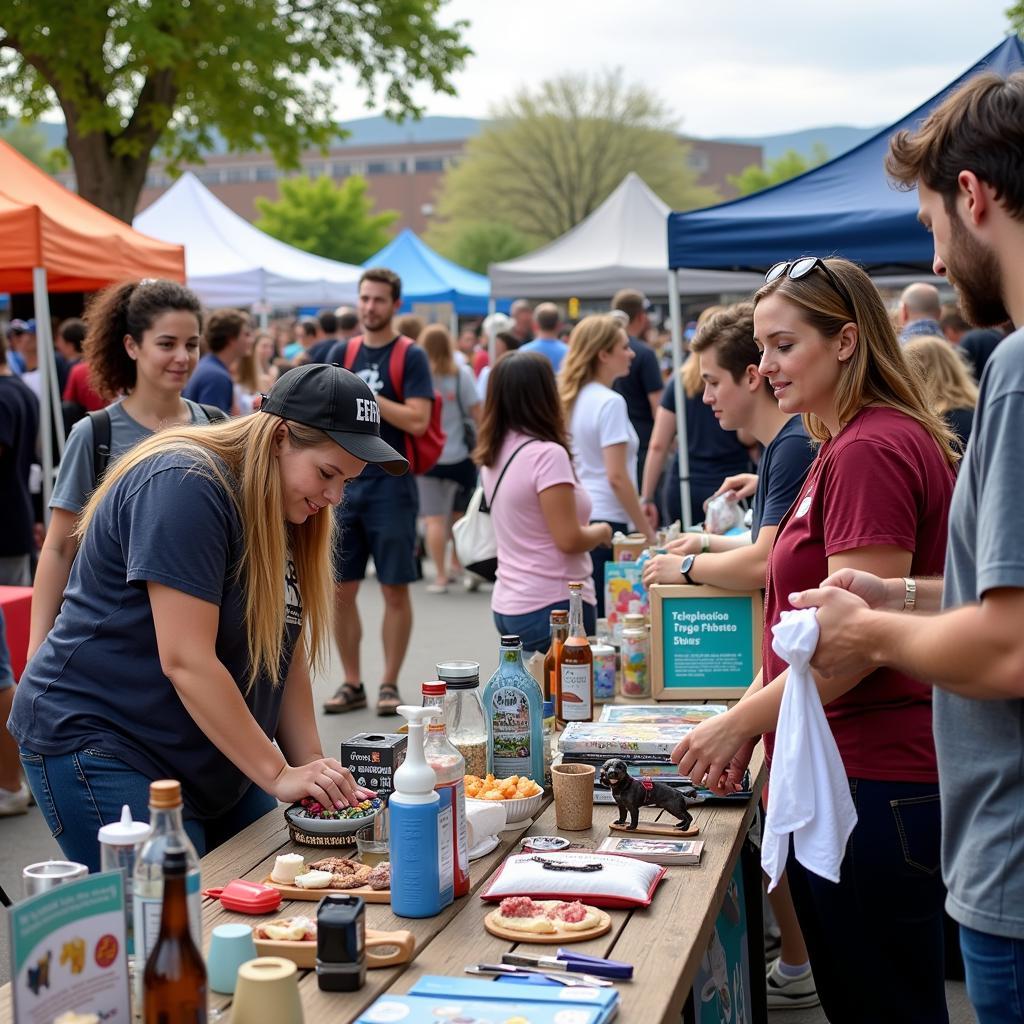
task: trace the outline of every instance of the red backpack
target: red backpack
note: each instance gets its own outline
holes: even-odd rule
[[[436,465],[443,451],[447,437],[442,425],[442,397],[435,389],[433,395],[431,412],[426,431],[419,437],[404,431],[406,454],[412,474],[424,474]],[[415,342],[405,336],[400,336],[390,357],[389,368],[392,386],[398,402],[402,402],[406,354]],[[343,367],[351,370],[363,340],[357,336],[348,340],[343,359]]]

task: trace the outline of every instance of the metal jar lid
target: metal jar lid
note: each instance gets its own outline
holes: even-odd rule
[[[437,678],[446,684],[449,691],[473,689],[479,687],[480,677],[480,664],[472,661],[450,661],[436,664]]]

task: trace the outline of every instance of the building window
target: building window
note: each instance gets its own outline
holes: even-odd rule
[[[204,168],[197,171],[197,176],[202,183],[208,185],[215,185],[221,183],[221,170],[214,168]]]
[[[416,173],[443,172],[445,168],[444,158],[421,158],[415,160],[414,169]]]
[[[699,174],[706,173],[710,168],[710,159],[707,153],[703,151],[691,149],[687,158],[687,163],[690,169]]]
[[[255,181],[262,182],[273,181],[277,179],[278,175],[278,169],[272,165],[267,165],[263,166],[257,166],[255,170]]]
[[[353,173],[351,164],[346,162],[335,162],[331,164],[331,173],[334,178],[347,178]]]
[[[304,165],[303,169],[310,178],[316,178],[325,174],[326,166],[324,163],[310,163]]]
[[[251,167],[232,167],[227,169],[225,179],[227,183],[237,183],[252,181]]]
[[[388,160],[386,161],[369,161],[367,164],[367,175],[394,174],[402,173],[401,162],[397,160]]]

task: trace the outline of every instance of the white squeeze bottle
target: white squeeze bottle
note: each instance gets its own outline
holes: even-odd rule
[[[183,826],[181,786],[177,780],[160,780],[151,783],[149,801],[151,834],[136,858],[133,883],[134,942],[136,969],[134,978],[136,1007],[142,1008],[144,970],[140,969],[146,963],[159,935],[163,901],[163,868],[165,852],[168,846],[181,846],[185,848],[187,869],[185,878],[190,931],[197,948],[202,949],[202,935],[200,867],[198,855]]]

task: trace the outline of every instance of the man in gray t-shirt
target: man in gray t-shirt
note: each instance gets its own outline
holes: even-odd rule
[[[1024,434],[1024,235],[1024,70],[1004,78],[992,71],[977,75],[944,100],[914,131],[894,134],[885,166],[899,184],[918,187],[919,219],[934,236],[934,270],[954,282],[965,319],[982,327],[1011,319],[1018,329],[999,345],[984,371],[972,433],[951,504],[945,580],[884,580],[848,569],[829,578],[825,587],[799,595],[795,607],[817,607],[821,636],[812,664],[831,692],[873,667],[890,666],[935,685],[933,716],[942,803],[942,863],[949,913],[959,924],[969,994],[980,1024],[1024,1020],[1024,619],[1024,464],[1020,447]],[[893,615],[891,611],[939,611],[941,593],[941,615]]]

